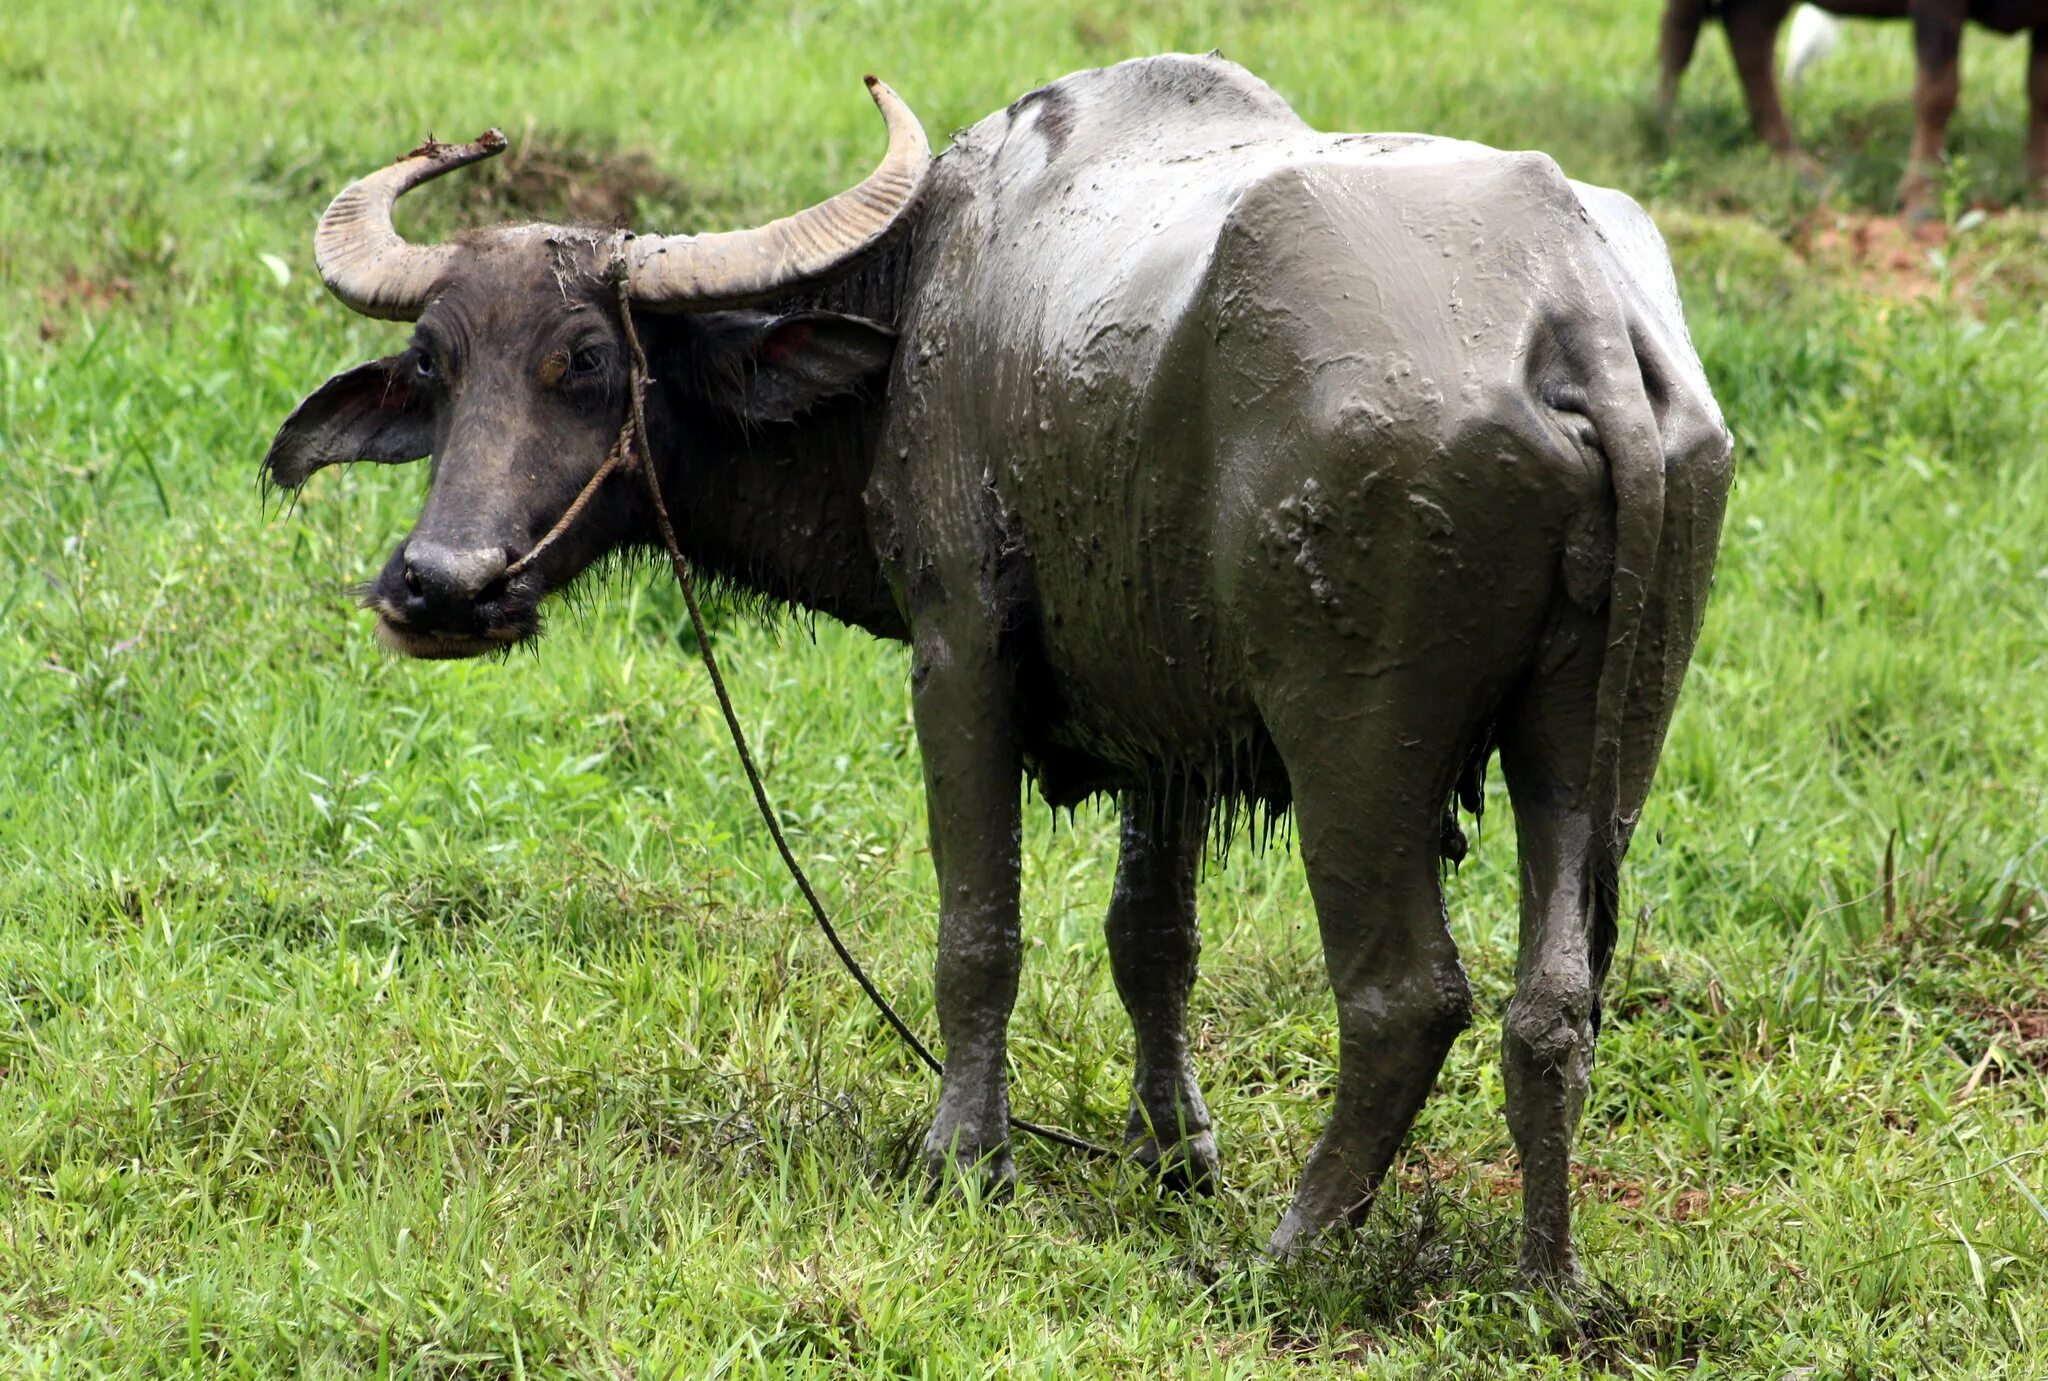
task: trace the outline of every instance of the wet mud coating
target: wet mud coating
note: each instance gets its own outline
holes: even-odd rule
[[[1128,1146],[1170,1181],[1199,1189],[1222,1172],[1182,1025],[1199,955],[1194,886],[1201,859],[1240,818],[1293,809],[1337,1007],[1341,1070],[1330,1119],[1271,1247],[1288,1253],[1365,1211],[1472,1004],[1445,918],[1441,863],[1462,850],[1451,803],[1476,807],[1486,762],[1500,752],[1522,843],[1522,945],[1502,1046],[1510,1125],[1524,1164],[1526,1271],[1573,1275],[1566,1180],[1615,933],[1617,878],[1699,628],[1730,476],[1730,441],[1690,346],[1662,239],[1626,196],[1569,181],[1547,157],[1425,137],[1317,134],[1242,67],[1177,55],[1079,73],[1025,96],[862,205],[876,213],[778,287],[748,243],[720,249],[745,275],[668,272],[658,292],[628,281],[653,366],[649,437],[685,552],[728,583],[906,640],[940,891],[936,989],[946,1068],[926,1155],[933,1172],[1009,1179],[1005,1034],[1020,967],[1019,839],[1024,780],[1056,807],[1108,792],[1121,802],[1123,847],[1106,927],[1113,974],[1137,1036]],[[651,540],[631,485],[603,485],[563,538],[521,564],[595,474],[624,413],[607,274],[619,246],[596,233],[527,226],[458,238],[451,260],[348,287],[380,314],[418,318],[411,350],[333,379],[286,422],[266,464],[286,484],[335,459],[438,457],[426,512],[367,590],[386,639],[416,655],[469,655],[537,632],[540,601],[607,550]]]

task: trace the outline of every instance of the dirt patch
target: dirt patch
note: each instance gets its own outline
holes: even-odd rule
[[[1814,213],[1792,230],[1791,245],[1803,260],[1855,279],[1868,293],[1908,300],[1936,295],[1940,285],[1937,255],[1951,239],[1946,225],[1938,221],[1915,224],[1903,216],[1828,211]]]
[[[696,201],[688,185],[660,170],[651,154],[635,150],[620,151],[530,130],[500,156],[480,164],[457,184],[457,209],[467,224],[541,220],[621,229],[647,217],[668,223],[682,216]]]
[[[80,310],[96,315],[134,301],[136,290],[132,279],[119,275],[94,275],[74,266],[65,270],[60,280],[41,289],[39,296],[47,310],[39,325],[39,335],[46,343],[60,340],[67,330],[61,316]]]
[[[1328,1360],[1344,1365],[1363,1367],[1383,1348],[1374,1334],[1364,1329],[1340,1330],[1323,1337],[1279,1327],[1272,1332],[1268,1346],[1272,1354],[1306,1365]]]
[[[2048,1074],[2048,1005],[2035,1002],[2023,1004],[1981,1004],[1971,1009],[1970,1014],[1984,1024],[1989,1041],[1981,1068],[1972,1074],[1973,1084],[1998,1082],[2027,1070],[2037,1074]]]
[[[1626,1209],[1643,1210],[1656,1203],[1664,1206],[1652,1209],[1671,1221],[1684,1222],[1703,1216],[1718,1200],[1735,1201],[1748,1197],[1746,1189],[1723,1187],[1717,1190],[1647,1181],[1619,1175],[1596,1166],[1574,1165],[1572,1174],[1574,1200],[1614,1203]],[[1523,1179],[1509,1161],[1498,1161],[1477,1170],[1489,1194],[1497,1200],[1520,1196]]]
[[[2048,276],[2042,272],[2043,249],[2048,243],[2048,225],[2038,213],[1976,206],[1952,227],[1940,221],[1918,223],[1899,215],[1819,210],[1794,224],[1784,238],[1786,247],[1804,268],[1853,285],[1869,296],[1901,303],[1947,297],[1974,306],[1994,285],[1999,293],[2036,301],[2048,294]]]
[[[1129,23],[1124,17],[1098,17],[1079,13],[1070,22],[1070,31],[1075,40],[1086,49],[1095,50],[1120,49],[1128,45],[1130,33]]]

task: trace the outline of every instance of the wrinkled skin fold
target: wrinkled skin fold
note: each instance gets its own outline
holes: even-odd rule
[[[1698,632],[1730,476],[1730,441],[1690,346],[1661,238],[1627,197],[1568,181],[1548,158],[1417,136],[1323,136],[1245,70],[1216,58],[1163,57],[1072,75],[981,121],[927,167],[836,270],[739,305],[636,304],[655,384],[647,400],[654,464],[689,559],[728,583],[906,642],[940,892],[935,980],[946,1067],[925,1155],[935,1174],[1009,1181],[1006,1029],[1019,975],[1021,786],[1027,775],[1054,806],[1111,792],[1124,819],[1106,931],[1112,970],[1136,1037],[1128,1146],[1170,1182],[1199,1189],[1220,1175],[1217,1140],[1182,1029],[1200,952],[1194,892],[1201,858],[1242,811],[1294,810],[1336,1006],[1341,1069],[1330,1118],[1271,1246],[1290,1253],[1365,1212],[1472,1004],[1440,892],[1453,796],[1472,802],[1492,751],[1501,755],[1521,838],[1523,898],[1517,989],[1502,1032],[1508,1119],[1524,1165],[1524,1269],[1548,1280],[1573,1276],[1567,1177],[1615,935],[1618,876]],[[519,566],[597,470],[624,415],[626,379],[609,279],[616,239],[557,226],[473,233],[423,298],[407,350],[331,380],[285,423],[265,464],[287,486],[338,460],[436,458],[421,519],[364,593],[388,642],[411,655],[474,655],[537,633],[542,600],[607,552],[652,541],[638,486],[610,480],[563,539]]]

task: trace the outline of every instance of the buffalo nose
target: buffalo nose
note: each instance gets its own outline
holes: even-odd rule
[[[509,558],[504,547],[455,548],[429,541],[416,540],[407,544],[404,557],[404,582],[411,602],[425,613],[467,606],[508,568]]]

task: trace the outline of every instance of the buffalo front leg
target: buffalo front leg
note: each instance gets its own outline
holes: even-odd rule
[[[1901,208],[1916,222],[1931,218],[1939,212],[1938,181],[1941,173],[1948,126],[1959,96],[1960,80],[1959,54],[1966,6],[1957,0],[1916,0],[1912,10],[1916,63],[1914,102],[1915,128],[1906,168],[1898,192]]]
[[[923,761],[933,859],[941,895],[934,997],[945,1049],[940,1103],[925,1144],[927,1166],[942,1181],[955,1174],[975,1174],[999,1193],[1015,1178],[1008,1138],[1006,1032],[1019,975],[1020,763],[1012,735],[1010,709],[992,646],[921,630],[915,642],[912,676],[915,720]]]
[[[1135,795],[1124,803],[1119,861],[1106,926],[1112,974],[1133,1028],[1136,1064],[1124,1143],[1171,1187],[1201,1190],[1215,1186],[1219,1165],[1210,1119],[1188,1053],[1185,1030],[1187,1000],[1196,976],[1200,942],[1195,896],[1200,854],[1207,834],[1208,800],[1188,800],[1178,791]]]

